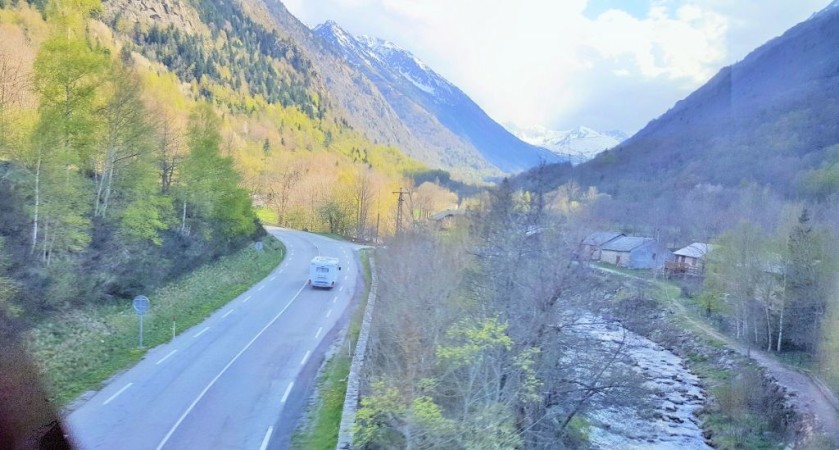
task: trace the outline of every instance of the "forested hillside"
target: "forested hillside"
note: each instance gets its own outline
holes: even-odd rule
[[[703,186],[733,188],[750,183],[771,186],[772,190],[787,198],[823,198],[836,192],[837,186],[835,181],[836,145],[839,141],[839,83],[838,60],[835,50],[839,44],[839,10],[829,8],[756,49],[742,61],[722,70],[703,86],[619,146],[572,170],[569,166],[553,166],[557,185],[572,179],[585,186],[596,185],[603,192],[628,200],[665,198],[674,199]]]
[[[839,364],[836,357],[839,339],[832,323],[839,313],[837,246],[839,231],[837,159],[839,152],[839,61],[835,50],[839,44],[839,9],[831,6],[749,54],[744,60],[721,71],[707,83],[621,145],[575,168],[569,165],[540,167],[513,181],[528,192],[547,193],[549,201],[584,229],[577,242],[590,232],[611,230],[654,238],[673,251],[695,242],[712,244],[712,250],[702,257],[706,266],[701,278],[683,280],[683,293],[718,328],[745,345],[771,352],[810,369],[839,393]]]
[[[207,2],[181,3],[165,17],[137,10],[139,3],[85,1],[81,2],[0,2],[0,186],[3,284],[2,303],[10,313],[55,313],[70,306],[126,299],[243,246],[263,232],[252,203],[264,220],[286,226],[334,232],[364,239],[390,234],[395,226],[396,197],[390,192],[411,187],[410,175],[420,178],[425,168],[391,147],[373,144],[333,110],[319,77],[296,44],[252,19],[238,3]],[[444,209],[454,201],[445,190],[430,183],[411,197],[430,209]]]

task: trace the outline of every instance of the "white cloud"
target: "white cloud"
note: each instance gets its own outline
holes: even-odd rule
[[[286,7],[310,26],[331,18],[353,33],[382,37],[406,48],[465,91],[496,120],[524,125],[540,124],[556,128],[570,128],[577,125],[634,132],[712,76],[719,68],[742,58],[749,51],[825,6],[829,0],[752,0],[733,2],[726,0],[653,0],[646,14],[630,14],[617,8],[621,3],[591,19],[584,15],[587,0],[373,0],[286,0]]]

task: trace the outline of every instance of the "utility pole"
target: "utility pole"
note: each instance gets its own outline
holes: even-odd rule
[[[404,202],[404,198],[403,195],[407,193],[400,188],[400,191],[396,192],[393,192],[393,194],[398,194],[397,216],[396,219],[396,232],[397,236],[400,233],[402,224],[402,206]]]

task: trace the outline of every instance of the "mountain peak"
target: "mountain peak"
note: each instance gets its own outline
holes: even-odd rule
[[[526,142],[548,149],[559,155],[567,157],[575,164],[589,160],[604,150],[612,148],[627,138],[625,134],[617,130],[603,132],[584,126],[578,126],[572,129],[563,131],[554,131],[541,126],[532,126],[525,128],[512,127],[517,136]]]
[[[351,36],[338,27],[327,23],[316,27],[314,31],[352,66],[364,72],[385,96],[402,119],[416,130],[416,135],[430,135],[439,140],[446,139],[444,160],[453,161],[479,158],[504,172],[515,172],[535,166],[541,161],[555,162],[564,160],[544,148],[530,145],[515,137],[493,120],[463,92],[407,50],[387,40],[368,36]]]

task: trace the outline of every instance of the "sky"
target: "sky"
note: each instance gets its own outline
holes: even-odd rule
[[[388,40],[409,51],[461,89],[498,122],[523,128],[540,127],[556,130],[585,126],[604,131],[619,130],[631,135],[710,79],[719,69],[742,59],[752,50],[827,6],[831,0],[348,0],[282,0],[288,9],[310,28],[331,18],[352,34],[373,36]]]

